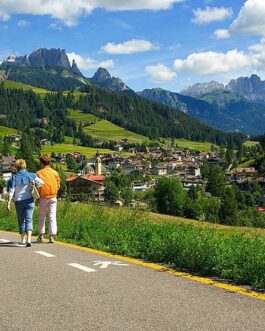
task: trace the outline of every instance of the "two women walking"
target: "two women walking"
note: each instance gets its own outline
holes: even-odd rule
[[[21,236],[21,240],[19,244],[27,247],[31,247],[31,238],[33,227],[34,200],[32,194],[33,185],[36,186],[40,194],[40,198],[38,202],[39,206],[39,236],[37,240],[39,242],[43,242],[43,236],[45,233],[45,216],[48,209],[49,229],[50,241],[52,244],[57,233],[56,211],[57,203],[57,193],[60,187],[60,178],[57,172],[50,167],[51,159],[48,155],[41,155],[40,160],[42,169],[36,173],[31,173],[26,170],[26,162],[23,160],[17,160],[15,164],[17,172],[8,183],[8,199],[7,208],[9,212],[11,209],[11,202],[14,197],[15,205],[19,228],[19,232]]]

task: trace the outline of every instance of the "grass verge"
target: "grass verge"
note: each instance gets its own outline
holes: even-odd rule
[[[59,240],[74,243],[88,247],[157,263],[169,264],[173,267],[187,270],[205,276],[212,276],[232,280],[239,284],[249,285],[256,289],[265,289],[265,239],[263,234],[256,232],[245,232],[221,231],[217,228],[196,223],[155,221],[148,214],[124,208],[118,209],[91,205],[60,203],[58,210]],[[5,210],[3,205],[0,211],[0,230],[17,231],[17,223],[14,209],[9,215]],[[35,228],[37,223],[35,219]]]

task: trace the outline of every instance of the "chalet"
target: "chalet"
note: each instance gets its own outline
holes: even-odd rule
[[[41,141],[41,145],[51,145],[51,141],[47,139],[41,139],[40,143]]]
[[[19,135],[12,135],[8,137],[12,140],[11,141],[15,142],[19,142],[21,140],[21,136]]]
[[[116,151],[121,152],[124,150],[124,146],[121,144],[116,144],[114,147],[115,152]]]
[[[148,189],[147,183],[140,181],[133,181],[131,184],[132,189],[134,192],[145,191]]]
[[[155,173],[160,176],[168,174],[167,173],[167,167],[163,166],[164,165],[160,166],[162,165],[158,165],[156,166],[155,167]]]
[[[185,189],[187,190],[194,186],[202,186],[204,185],[204,181],[200,179],[197,178],[189,179],[182,178],[181,181],[182,184],[184,188]]]
[[[127,161],[119,165],[121,166],[119,167],[124,174],[126,175],[137,172],[141,172],[143,171],[143,167],[142,163],[136,160],[132,161]]]
[[[261,206],[255,208],[257,209],[255,210],[265,213],[265,207]]]
[[[82,193],[86,194],[92,198],[93,200],[104,201],[104,184],[105,176],[101,175],[100,176],[92,175],[82,175],[80,176],[73,176],[66,178],[67,190],[68,194],[72,196],[77,196]]]
[[[15,163],[16,159],[14,157],[10,156],[1,156],[0,159],[0,172],[2,173],[6,172],[10,172],[12,173],[15,169]]]
[[[186,175],[188,176],[192,176],[197,177],[201,175],[200,168],[199,166],[195,165],[191,165],[193,164],[189,165],[188,165],[186,169]]]
[[[72,158],[82,157],[82,159],[86,159],[84,158],[86,157],[79,152],[75,152],[77,151],[69,153],[68,154],[67,152],[66,157],[69,156],[74,157]]]
[[[226,175],[229,178],[230,182],[242,183],[243,182],[254,180],[256,180],[258,173],[258,171],[253,167],[249,167],[251,168],[235,168],[227,172]]]
[[[87,195],[94,200],[100,201],[104,201],[104,186],[105,176],[101,174],[102,172],[102,168],[100,155],[101,154],[97,153],[95,163],[95,175],[89,175],[89,174],[73,176],[66,178],[67,190],[68,194],[72,196],[77,196],[82,193]]]

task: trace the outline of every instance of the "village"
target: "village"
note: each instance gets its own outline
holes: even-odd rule
[[[117,171],[130,179],[130,189],[135,194],[129,206],[145,206],[144,201],[138,202],[137,193],[142,192],[146,192],[154,187],[157,178],[162,176],[178,178],[185,190],[198,186],[205,190],[208,181],[202,176],[202,168],[205,163],[212,165],[218,165],[224,169],[226,163],[224,158],[218,150],[206,152],[197,152],[184,148],[164,146],[156,147],[146,147],[144,151],[136,148],[130,148],[127,153],[123,153],[123,140],[115,145],[115,151],[107,154],[101,154],[97,152],[93,157],[89,158],[79,152],[75,151],[68,153],[51,154],[54,167],[66,169],[69,165],[69,160],[78,165],[78,170],[66,173],[67,196],[78,202],[80,195],[87,200],[104,203],[105,199],[105,182],[113,173]],[[244,168],[232,168],[228,166],[225,172],[228,184],[235,184],[240,188],[252,181],[256,181],[264,191],[265,185],[265,178],[259,175],[258,171],[254,167]],[[13,167],[15,159],[13,156],[0,156],[0,180],[2,184],[0,188],[0,196],[1,200],[5,200],[6,189],[4,184],[11,178],[14,171]],[[123,199],[118,199],[113,204],[121,207],[124,203]],[[259,206],[254,206],[264,212],[263,206],[265,199],[262,200]],[[42,144],[50,144],[50,142],[42,141]],[[14,141],[17,141],[18,137],[14,137]]]

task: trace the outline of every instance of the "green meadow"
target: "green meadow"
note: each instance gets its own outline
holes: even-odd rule
[[[0,135],[5,136],[11,135],[15,135],[19,133],[18,132],[16,129],[10,128],[4,126],[0,126]]]
[[[101,149],[86,147],[74,145],[69,143],[64,143],[66,144],[62,144],[46,145],[42,146],[42,151],[43,153],[47,153],[49,154],[53,152],[57,154],[62,153],[60,154],[64,154],[74,152],[79,152],[84,155],[88,157],[92,157],[97,151],[97,149],[100,153],[104,154],[111,152],[111,150],[107,149]]]
[[[245,144],[244,145],[247,147],[252,147],[257,145],[258,144],[260,143],[256,141],[247,141],[243,143]]]
[[[85,133],[92,136],[93,137],[103,141],[129,139],[127,140],[133,143],[141,143],[149,140],[149,138],[142,135],[137,134],[118,126],[106,120],[100,120],[96,122],[96,123],[86,127],[83,129]]]
[[[88,114],[83,112],[80,110],[68,109],[68,117],[78,123],[82,122],[83,124],[88,123],[94,122],[98,121],[98,117],[92,114]]]
[[[210,151],[211,149],[212,144],[208,142],[197,142],[191,141],[184,139],[176,139],[176,141],[177,145],[181,148],[188,148],[202,152],[206,151]]]
[[[44,95],[49,92],[45,89],[36,87],[26,84],[19,82],[6,80],[6,81],[3,82],[5,87],[8,88],[13,88],[27,90],[31,90],[35,93],[37,94]]]

